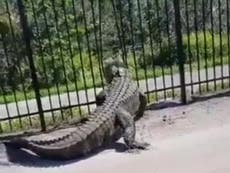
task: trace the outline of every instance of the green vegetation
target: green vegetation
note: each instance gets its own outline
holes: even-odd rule
[[[98,87],[102,85],[102,67],[101,60],[111,56],[121,54],[127,58],[128,66],[133,75],[133,79],[141,79],[161,76],[163,67],[165,75],[170,74],[172,69],[172,73],[178,73],[178,58],[176,53],[174,13],[172,1],[168,1],[167,11],[165,7],[165,1],[159,0],[157,5],[154,1],[140,1],[140,5],[134,0],[127,0],[115,1],[114,4],[106,0],[101,1],[83,0],[60,0],[54,1],[33,0],[29,1],[24,1],[29,24],[31,31],[31,37],[34,61],[36,66],[41,96],[45,96],[54,94],[86,89],[96,86]],[[34,94],[30,72],[29,63],[26,56],[25,45],[22,38],[22,34],[16,1],[0,1],[0,103],[7,103],[34,98]],[[190,34],[188,37],[184,25],[182,29],[183,35],[183,45],[186,56],[183,61],[185,62],[185,69],[188,70],[190,62],[193,69],[198,69],[196,60],[200,59],[200,69],[213,66],[229,63],[228,50],[228,38],[226,25],[222,25],[222,36],[220,41],[219,28],[218,22],[213,24],[213,34],[211,31],[210,9],[205,7],[206,25],[206,29],[204,34],[202,21],[197,23],[197,37],[195,34],[195,30],[194,26],[190,26]],[[188,17],[190,25],[194,22],[193,9],[193,2],[188,1],[188,13],[192,13]],[[202,5],[209,6],[210,2],[203,3],[197,2],[197,18],[202,19]],[[221,4],[222,16],[224,20],[226,17],[225,1]],[[186,14],[185,4],[181,3],[181,9],[182,17]],[[218,11],[213,11],[213,20],[218,21]],[[213,7],[217,7],[219,3],[213,2]]]
[[[165,75],[178,73],[178,66],[179,58],[184,62],[185,70],[189,71],[190,65],[195,70],[226,64],[230,64],[230,57],[228,28],[226,24],[227,16],[226,1],[221,2],[221,6],[218,6],[218,1],[187,1],[187,7],[182,1],[180,8],[182,19],[182,31],[183,47],[185,55],[184,57],[178,57],[176,51],[175,23],[173,1],[167,1],[163,0],[153,1],[119,0],[120,1],[96,0],[29,0],[24,2],[30,30],[31,46],[38,79],[41,97],[70,91],[83,90],[94,87],[100,87],[103,81],[102,76],[102,61],[111,56],[122,55],[127,62],[127,64],[135,80],[163,76],[162,68]],[[2,104],[35,98],[35,96],[32,84],[32,80],[20,23],[17,4],[15,0],[8,0],[4,1],[0,1],[0,103]],[[9,132],[34,128],[40,128],[40,124],[38,115],[35,116],[12,120],[12,128],[11,130],[8,121],[0,122],[0,132]],[[59,111],[55,113],[55,123],[51,116],[45,115],[46,122],[49,127],[64,121]],[[72,119],[70,109],[63,111],[65,120]],[[73,108],[73,114],[76,119],[80,119],[79,108]],[[156,101],[155,93],[150,94],[150,101]],[[222,24],[215,21],[219,21],[219,12],[221,10]],[[168,98],[172,96],[172,92],[170,89],[166,94]],[[194,3],[196,3],[197,10],[194,14]],[[199,19],[194,27],[195,17]],[[202,84],[202,92],[206,92],[204,88]],[[179,94],[176,90],[175,94],[176,98]],[[160,94],[158,100],[164,96]],[[214,8],[209,8],[211,4]]]
[[[168,61],[168,57],[169,56],[173,55],[173,50],[171,46],[170,50],[167,46],[163,47],[164,53],[159,51],[152,56],[150,56],[150,48],[146,46],[146,52],[145,56],[146,64],[146,69],[143,65],[143,63],[140,59],[141,55],[137,58],[137,62],[136,67],[132,52],[128,52],[128,56],[127,59],[129,68],[132,74],[134,79],[138,79],[140,80],[145,78],[145,69],[148,78],[154,77],[154,69],[156,77],[162,76],[162,67],[164,70],[164,74],[167,75],[171,74],[171,66],[173,74],[178,73],[177,59],[172,60]],[[220,48],[219,35],[215,34],[213,38],[214,40],[214,47],[215,53],[213,62],[212,35],[207,33],[206,34],[207,39],[206,42],[206,50],[205,52],[204,44],[203,33],[199,32],[198,35],[198,45],[199,49],[198,53],[200,62],[200,69],[221,65],[221,56],[222,56],[223,64],[228,64],[229,60],[227,48],[227,35],[223,35],[222,42],[222,53],[221,55]],[[101,86],[101,78],[99,68],[99,64],[97,60],[96,56],[92,56],[95,83],[93,83],[90,62],[87,54],[83,54],[82,57],[83,62],[83,66],[80,65],[80,59],[79,55],[74,56],[73,59],[75,69],[81,69],[81,71],[78,71],[78,78],[76,82],[77,84],[78,90],[87,89],[94,86],[99,87]],[[191,65],[194,71],[198,69],[197,58],[197,51],[195,35],[196,34],[192,33],[189,38],[190,42],[190,53],[188,56],[188,50],[189,46],[187,43],[188,38],[185,34],[183,38],[184,46],[184,50],[186,54],[185,66],[185,70],[189,72],[189,64],[191,58]],[[62,84],[58,84],[54,87],[50,82],[50,85],[42,87],[42,83],[40,89],[41,96],[48,96],[48,88],[51,95],[53,94],[57,94],[57,85],[60,93],[67,92],[64,73],[60,68],[59,70],[61,71],[58,75],[56,80],[61,81]],[[67,72],[68,88],[69,91],[76,91],[76,88],[73,77],[73,72],[69,66],[71,66],[71,62],[66,62],[65,64],[68,68]],[[30,89],[24,93],[20,90],[16,91],[16,96],[17,100],[25,100],[25,94],[28,99],[35,98],[34,91]],[[14,93],[9,93],[3,96],[0,96],[0,103],[11,102],[15,102]],[[50,57],[46,57],[46,61],[45,65],[49,70],[53,70],[50,63]],[[85,87],[82,73],[81,72],[83,68],[86,84],[86,88]],[[44,66],[40,65],[39,66],[41,58],[38,58],[39,63],[37,63],[40,70]],[[166,57],[165,54],[169,54]],[[137,71],[137,77],[136,74],[136,69]]]
[[[55,128],[59,128],[67,124],[70,124],[74,122],[76,123],[80,121],[86,116],[86,112],[82,109],[81,108],[81,113],[79,112],[79,108],[69,108],[67,109],[62,109],[63,113],[62,115],[60,111],[56,111],[54,114],[54,120],[53,117],[51,115],[45,114],[45,118],[46,126],[48,130],[51,130]],[[11,127],[9,120],[0,122],[0,133],[9,133],[23,131],[27,131],[33,129],[39,129],[41,128],[40,124],[40,120],[38,115],[34,115],[30,117],[24,117],[20,119],[14,119],[10,120],[11,122]],[[12,125],[12,130],[11,128]]]

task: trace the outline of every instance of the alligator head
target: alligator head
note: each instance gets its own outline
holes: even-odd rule
[[[115,77],[123,76],[124,75],[124,71],[126,70],[125,66],[121,59],[122,58],[116,57],[118,58],[109,58],[104,61],[104,73],[105,79],[107,83],[111,83],[112,79]]]

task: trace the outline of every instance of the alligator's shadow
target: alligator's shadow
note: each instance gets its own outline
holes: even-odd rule
[[[127,149],[126,145],[122,143],[118,142],[112,144],[107,147],[100,148],[97,150],[86,156],[75,159],[70,160],[66,161],[50,160],[45,159],[38,156],[26,150],[17,149],[9,147],[5,147],[5,150],[7,158],[9,162],[9,164],[18,164],[22,166],[31,167],[53,167],[62,166],[68,164],[79,162],[94,156],[105,150],[113,149],[117,152],[125,152]]]

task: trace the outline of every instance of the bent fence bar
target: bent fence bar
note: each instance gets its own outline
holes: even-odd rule
[[[50,0],[1,0],[0,5],[0,122],[0,133],[10,132],[35,128],[40,128],[45,131],[47,126],[75,118],[80,119],[94,108],[95,96],[105,84],[103,77],[103,60],[112,56],[120,56],[129,69],[140,88],[144,90],[149,102],[155,102],[170,98],[175,99],[179,98],[182,103],[186,103],[187,95],[200,94],[230,87],[230,73],[229,4],[228,0],[203,0],[199,1],[191,0],[157,0],[153,1],[147,0]]]

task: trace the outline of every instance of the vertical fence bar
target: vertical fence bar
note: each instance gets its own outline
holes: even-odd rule
[[[10,30],[12,37],[14,43],[13,44],[14,52],[15,50],[14,54],[18,54],[18,49],[17,49],[15,33],[12,23],[11,14],[9,9],[9,5],[7,0],[5,0],[6,8],[8,16],[10,28]],[[17,114],[20,115],[18,100],[16,91],[15,87],[12,86],[13,93],[14,97],[14,101],[16,102],[16,106]],[[8,53],[7,46],[3,40],[3,47],[4,51],[7,61],[7,65],[10,66],[10,58]],[[21,73],[21,68],[19,64],[19,61],[18,60],[14,60],[13,63],[17,64],[19,67],[19,73],[20,71]],[[21,117],[19,116],[20,129],[21,128],[23,127]],[[14,82],[12,79],[12,76],[8,76],[10,77],[11,84],[15,83]],[[20,78],[22,77],[20,73]],[[18,55],[15,56],[18,58]]]
[[[133,2],[131,0],[127,0],[128,4],[128,14],[129,12],[128,16],[130,25],[131,43],[132,49],[131,47],[133,58],[135,71],[135,75],[137,82],[138,88],[140,84],[139,83],[139,76],[137,66],[137,60],[135,48],[135,41],[134,34],[133,19],[133,9],[132,11],[133,6]]]
[[[223,73],[223,54],[222,39],[222,17],[221,6],[221,2],[222,1],[218,0],[218,11],[219,27],[219,45],[220,53],[219,51],[220,56],[221,70],[221,87],[223,90],[224,86]]]
[[[71,38],[70,33],[70,28],[68,23],[67,16],[65,1],[63,0],[62,1],[62,7],[63,9],[66,29],[68,42],[68,49],[71,61],[71,65],[73,73],[74,79],[74,83],[77,99],[78,104],[80,104],[80,97],[78,91],[79,91],[78,87],[78,83],[76,73],[76,69],[74,65],[74,59],[73,61],[74,55],[72,48]],[[78,106],[78,109],[80,116],[82,115],[81,106]],[[73,113],[72,108],[70,109],[72,114],[71,116],[73,117]],[[71,104],[70,105],[71,107]]]
[[[5,0],[6,4],[7,12],[8,14],[10,27],[12,36],[14,40],[15,40],[14,45],[13,44],[15,50],[14,50],[17,55],[18,60],[17,61],[19,72],[19,74],[22,86],[22,89],[25,100],[26,108],[29,115],[30,111],[28,103],[28,98],[26,92],[25,86],[23,78],[23,74],[21,65],[19,61],[20,58],[18,54],[19,54],[20,51],[19,50],[18,46],[16,42],[16,37],[12,22],[12,19],[10,11],[8,2],[6,1]],[[31,126],[32,126],[32,121],[30,115],[29,117],[29,121]],[[24,56],[23,58],[25,59]]]
[[[170,58],[172,58],[172,48],[171,48],[172,46],[170,34],[170,30],[169,26],[170,26],[169,14],[168,11],[169,13],[168,4],[168,0],[163,0],[165,1],[164,3],[165,7],[166,19],[166,27],[167,33],[168,47],[170,54]],[[170,76],[171,80],[172,92],[172,98],[176,97],[175,96],[174,85],[173,70],[173,64],[169,66],[170,70]]]
[[[12,122],[10,116],[9,107],[7,103],[7,99],[5,95],[6,94],[2,86],[1,85],[1,89],[3,90],[3,97],[5,104],[6,111],[7,113],[8,122],[11,132],[13,129]]]
[[[72,105],[71,104],[70,94],[67,78],[67,71],[65,63],[63,51],[63,47],[61,39],[60,29],[59,24],[59,19],[58,10],[56,9],[56,5],[54,0],[51,1],[52,6],[53,14],[54,12],[55,25],[57,37],[59,50],[60,54],[60,59],[62,64],[62,68],[64,73],[65,89],[66,87],[67,96],[68,106]],[[71,107],[70,110],[71,116],[73,115],[73,111]],[[62,3],[61,5],[63,5]]]
[[[35,93],[36,99],[37,104],[39,113],[41,126],[41,130],[44,131],[46,130],[46,126],[44,117],[42,105],[40,97],[39,85],[36,73],[36,71],[33,59],[33,54],[31,46],[30,33],[30,31],[27,20],[27,17],[25,13],[25,8],[23,3],[22,0],[17,0],[17,3],[20,17],[20,21],[23,32],[23,36],[26,46],[26,51],[29,62],[30,68],[31,70],[32,82]]]
[[[214,88],[215,92],[217,88],[216,79],[216,67],[215,52],[216,54],[215,46],[215,42],[214,27],[214,22],[213,17],[214,19],[213,12],[213,0],[210,0],[210,13],[211,27],[212,43],[212,63],[213,67],[214,83]]]
[[[10,117],[9,109],[6,96],[6,92],[1,82],[0,87],[1,91],[2,89],[3,98],[5,105],[6,110],[8,119],[8,123],[10,127],[10,130],[14,129],[12,127],[12,123]],[[0,42],[1,40],[4,48],[4,37],[1,33],[0,36]]]
[[[187,55],[189,59],[189,70],[190,76],[191,90],[191,94],[194,94],[193,80],[192,61],[191,49],[190,36],[191,33],[190,28],[189,17],[188,4],[188,0],[185,0],[185,8],[186,22],[186,26],[187,42],[188,46],[187,51]]]
[[[228,71],[229,79],[228,84],[229,84],[228,86],[230,87],[230,25],[229,16],[230,18],[229,14],[230,16],[229,9],[229,0],[226,0],[226,8],[227,8],[226,12],[227,18],[226,17],[227,23],[227,44],[228,54],[227,52],[228,56]]]
[[[147,15],[148,17],[146,18],[149,18],[148,22],[148,26],[150,41],[151,55],[153,59],[154,55],[154,50],[153,41],[154,43],[152,33],[153,29],[152,27],[153,25],[150,19],[151,15],[150,10],[151,4],[149,0],[147,0]],[[154,81],[154,89],[157,90],[157,86],[156,73],[156,69],[154,65],[154,62],[152,62],[152,69]],[[158,93],[159,92],[155,91],[155,98],[157,102],[158,100]]]
[[[185,75],[184,65],[185,55],[183,49],[182,35],[181,28],[182,28],[181,25],[180,11],[180,7],[179,0],[173,0],[175,14],[175,21],[176,39],[177,53],[179,60],[179,69],[180,75],[181,93],[181,100],[183,104],[186,104],[186,92],[185,79]]]
[[[29,114],[30,112],[28,101],[28,98],[26,93],[26,89],[23,79],[23,75],[22,68],[20,62],[21,61],[17,61],[20,59],[19,51],[20,53],[18,46],[16,42],[17,42],[17,40],[15,32],[12,21],[12,17],[10,11],[9,5],[7,1],[5,1],[6,5],[7,12],[8,14],[9,22],[11,33],[12,36],[14,41],[13,46],[15,50],[14,50],[18,60],[15,61],[15,64],[16,62],[18,67],[20,79],[22,85],[22,89],[25,100],[26,108],[28,112]],[[32,127],[32,121],[30,115],[29,118],[30,124]],[[19,115],[18,113],[19,116],[20,112],[19,108],[17,108],[18,110]],[[15,100],[17,96],[16,97],[17,93],[15,96]],[[24,56],[23,58],[25,59]],[[20,122],[21,124],[21,119]],[[22,123],[21,126],[22,128]],[[17,103],[17,100],[16,101]]]
[[[42,42],[40,37],[40,33],[38,21],[34,5],[34,0],[31,0],[31,4],[33,13],[33,17],[35,24],[36,29],[36,33],[38,36],[38,38],[39,52],[41,54],[42,64],[45,75],[45,80],[48,85],[48,77],[46,71],[47,73],[47,68],[45,62],[44,54],[42,48]],[[47,87],[48,94],[49,100],[49,102],[51,110],[53,109],[53,103],[52,105],[51,95],[49,87]],[[51,111],[53,122],[55,122],[54,112],[52,111]]]
[[[94,93],[95,99],[96,97],[96,87],[95,80],[94,69],[92,60],[92,56],[90,43],[89,36],[89,31],[88,29],[86,16],[85,5],[84,0],[81,0],[81,4],[83,15],[83,20],[85,32],[85,34],[87,46],[88,55],[90,66],[91,75],[92,79]]]
[[[123,52],[125,52],[123,44],[124,44],[122,41],[121,33],[120,29],[121,30],[119,26],[118,19],[117,15],[118,17],[116,6],[116,2],[115,4],[114,0],[111,0],[113,11],[114,16],[115,20],[115,24],[117,29],[117,33],[120,45],[120,48],[122,52],[122,58],[125,63],[124,56],[125,53]]]
[[[159,0],[155,0],[156,9],[157,23],[157,28],[159,36],[159,40],[158,44],[159,46],[161,56],[162,54],[162,32],[160,26],[160,11]],[[165,66],[161,64],[161,69],[162,77],[163,87],[164,99],[166,99],[166,97],[167,97],[165,88],[166,88],[165,73],[164,66],[165,68]]]
[[[201,95],[202,90],[201,92],[201,80],[200,65],[200,57],[199,53],[200,55],[199,40],[198,33],[199,29],[198,26],[197,7],[197,1],[195,0],[193,0],[194,10],[193,8],[194,12],[194,24],[195,34],[196,48],[196,52],[197,66],[198,80],[199,92]]]
[[[118,2],[118,10],[119,8],[118,12],[119,10],[120,25],[122,38],[123,48],[124,53],[123,58],[124,58],[124,62],[128,69],[127,58],[127,53],[126,46],[125,33],[124,29],[123,16],[123,7],[124,9],[123,5],[120,0]]]
[[[7,99],[5,95],[6,95],[5,89],[3,87],[1,83],[0,86],[0,87],[2,91],[3,95],[3,99],[4,101],[7,114],[8,122],[11,132],[13,129],[12,123],[10,117],[9,107],[7,101]]]
[[[205,68],[206,84],[206,90],[209,91],[209,87],[208,76],[208,70],[207,67],[208,69],[207,65],[208,67],[207,57],[208,59],[207,54],[207,43],[206,28],[206,16],[205,9],[206,11],[205,4],[204,0],[202,0],[202,22],[203,34],[204,48],[205,64]]]
[[[45,31],[47,34],[48,41],[49,53],[51,54],[50,57],[51,55],[51,60],[52,68],[56,68],[55,61],[54,48],[53,50],[51,36],[50,26],[48,20],[47,15],[45,10],[43,10],[42,14],[45,25]],[[61,103],[60,90],[58,82],[59,81],[55,81],[55,84],[58,97],[58,102],[59,106],[63,105]],[[61,112],[62,121],[64,118],[63,111],[62,109],[60,110]],[[42,7],[45,8],[45,4],[43,0],[42,3]],[[55,122],[55,119],[54,120]]]
[[[6,58],[7,67],[8,66],[10,66],[9,60],[9,56],[8,54],[6,45],[4,41],[4,38],[2,38],[2,43],[4,54]],[[8,106],[7,99],[5,96],[6,94],[5,90],[3,90],[4,100],[7,110],[7,112],[9,120],[11,130],[13,129],[12,127],[12,123],[10,118],[10,114]],[[16,103],[16,108],[17,114],[20,115],[18,103],[16,95],[16,92],[14,88],[12,86],[11,88],[13,93],[14,99]],[[22,129],[22,124],[21,117],[19,115],[19,119],[20,126]],[[10,77],[10,81],[12,80]]]
[[[87,104],[88,102],[89,104],[89,100],[88,89],[87,91],[88,87],[87,85],[85,71],[83,67],[84,67],[83,62],[83,57],[82,52],[83,50],[80,37],[79,36],[79,26],[77,18],[76,7],[75,0],[70,1],[72,2],[72,7],[73,7],[72,9],[74,17],[74,22],[75,30],[77,37],[77,44],[79,53],[81,66],[82,67],[81,70],[83,79],[84,87],[85,95]],[[88,113],[90,112],[90,108],[88,103],[87,105],[87,109]]]
[[[99,44],[100,54],[100,58],[102,70],[102,74],[104,74],[104,68],[103,57],[104,53],[103,55],[103,50],[102,35],[102,8],[104,9],[103,3],[102,0],[99,0],[98,4],[99,18]],[[104,90],[104,79],[102,79],[103,84],[102,88],[103,87]]]
[[[149,92],[148,80],[147,71],[147,66],[145,54],[144,36],[144,33],[142,21],[141,9],[140,0],[137,0],[138,13],[139,23],[140,30],[141,36],[141,44],[142,52],[143,60],[145,68],[144,70],[145,84],[146,90],[148,94],[147,95],[147,99],[148,103],[150,101]]]
[[[102,60],[102,56],[101,58],[100,54],[101,56],[100,52],[100,48],[98,43],[98,39],[97,28],[95,15],[94,4],[94,0],[91,0],[90,2],[91,10],[93,21],[94,32],[94,36],[96,48],[97,55],[95,56],[97,56],[99,71],[101,83],[102,88],[104,89],[103,75],[103,71],[102,62],[101,64]],[[99,25],[101,25],[100,23]]]

